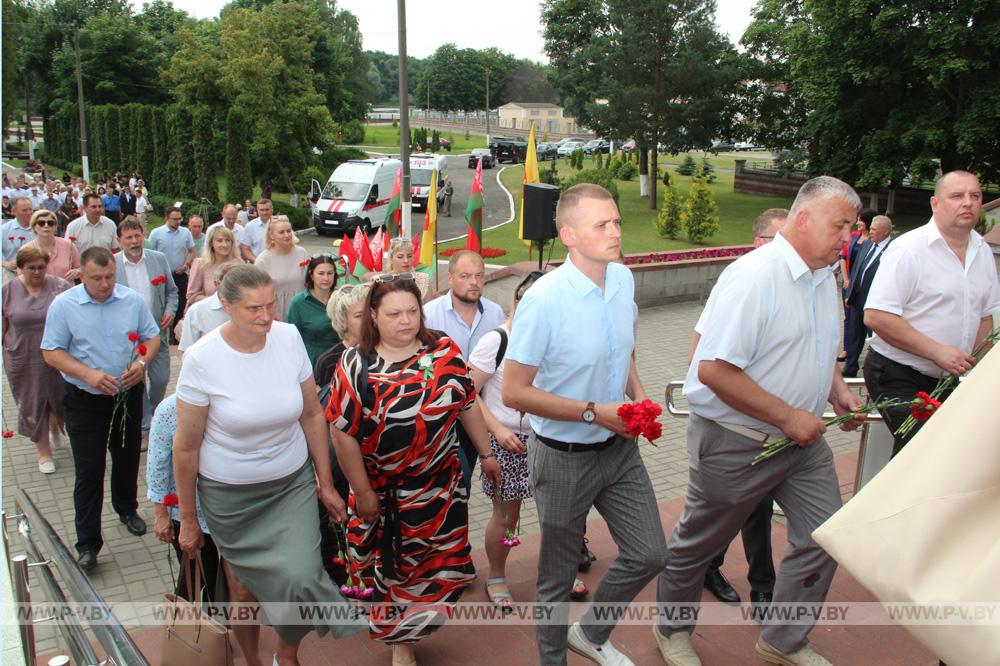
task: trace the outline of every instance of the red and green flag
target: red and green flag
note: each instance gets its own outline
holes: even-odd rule
[[[401,235],[401,174],[402,170],[400,166],[395,178],[391,197],[383,224],[388,234],[390,229],[389,224],[390,218],[394,223],[397,231],[397,235]]]
[[[469,226],[467,240],[466,249],[480,253],[482,245],[484,202],[482,179],[482,159],[480,156],[477,166],[465,215]]]
[[[344,239],[340,241],[339,250],[340,258],[343,262],[345,271],[344,277],[348,284],[357,284],[363,282],[363,278],[367,271],[361,262],[355,246],[349,237],[345,234]]]

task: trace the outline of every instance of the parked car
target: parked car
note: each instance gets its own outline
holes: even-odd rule
[[[537,157],[539,161],[551,160],[555,160],[557,157],[558,144],[550,142],[537,144],[536,151]]]
[[[443,137],[439,137],[439,143],[440,149],[450,151],[452,150],[452,141]]]
[[[748,151],[755,151],[760,149],[752,143],[748,142],[737,142],[735,145],[735,150],[739,152]]]
[[[736,150],[736,144],[730,141],[726,140],[726,141],[714,141],[711,148],[711,152],[715,153],[722,152],[731,152]]]
[[[499,138],[492,141],[489,147],[496,163],[502,163],[508,161],[514,164],[525,161],[527,148],[527,144],[524,140],[510,139],[501,139]]]
[[[630,152],[637,150],[637,143],[635,139],[629,139],[620,146],[623,151]]]
[[[482,159],[483,168],[489,169],[493,167],[494,159],[492,154],[489,148],[474,148],[469,155],[468,168],[476,168],[479,159]]]
[[[609,153],[610,145],[608,141],[604,139],[595,139],[586,143],[583,148],[585,154],[591,155],[599,153]]]
[[[574,151],[578,149],[582,150],[585,144],[582,140],[571,140],[564,143],[558,147],[557,151],[558,157],[569,157]]]

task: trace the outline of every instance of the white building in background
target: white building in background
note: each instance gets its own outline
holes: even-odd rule
[[[498,107],[500,127],[528,130],[532,121],[536,123],[537,131],[548,133],[573,134],[585,131],[577,125],[575,118],[564,115],[564,109],[556,104],[539,102],[511,102]]]

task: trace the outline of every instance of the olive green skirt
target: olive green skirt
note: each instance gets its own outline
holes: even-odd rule
[[[321,559],[319,521],[316,505],[316,484],[311,460],[299,469],[286,477],[272,481],[241,485],[223,483],[198,476],[198,488],[203,514],[220,553],[246,588],[262,605],[262,618],[286,643],[297,644],[314,629],[320,637],[328,633],[342,638],[368,629],[366,618],[350,620],[347,603],[324,570]],[[308,606],[318,607],[332,603],[345,605],[340,613],[309,612]]]

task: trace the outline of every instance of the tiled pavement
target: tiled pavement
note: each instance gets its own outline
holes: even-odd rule
[[[107,488],[103,524],[105,543],[92,581],[107,601],[158,601],[170,587],[171,575],[168,547],[155,539],[151,529],[142,539],[129,535],[111,508]],[[56,450],[57,473],[46,476],[38,472],[31,443],[20,436],[3,442],[3,509],[13,512],[13,488],[25,488],[71,550],[74,539],[72,499],[73,474],[71,456],[67,448]],[[689,337],[702,306],[697,303],[682,303],[641,310],[638,331],[637,363],[644,386],[653,398],[662,401],[665,384],[684,377]],[[505,629],[456,627],[438,633],[422,646],[423,664],[535,663],[532,628]],[[642,451],[663,515],[665,530],[669,530],[679,514],[687,478],[683,421],[664,416],[664,435],[656,447],[644,443]],[[838,628],[832,631],[842,637],[829,643],[832,648],[849,650],[856,657],[839,663],[930,663],[934,661],[902,629],[876,627],[874,632],[853,632]],[[706,663],[728,664],[753,663],[751,632],[738,628],[711,627],[699,632],[707,649]],[[525,599],[533,594],[537,516],[530,501],[522,513],[521,533],[526,542],[511,559],[510,578],[516,598]],[[490,505],[477,490],[470,502],[470,536],[481,572],[486,564],[482,551],[484,525],[490,516]],[[639,663],[659,663],[645,627],[622,627],[615,634]],[[857,436],[836,431],[829,436],[846,489],[853,477],[853,453],[857,448]],[[356,637],[349,643],[357,648],[346,651],[358,658],[344,661],[345,650],[335,649],[336,663],[388,663],[388,651]],[[594,571],[601,572],[614,557],[614,547],[601,520],[593,512],[588,533],[601,559]],[[302,653],[304,665],[334,663],[334,657],[322,656],[325,641],[310,640]],[[732,548],[725,567],[731,579],[744,588],[742,548]],[[842,586],[850,592],[839,598],[871,599],[847,574],[839,573],[834,593]],[[40,655],[56,650],[59,644],[53,628],[37,627]],[[143,648],[154,649],[158,641],[155,630],[137,630],[133,633]],[[12,397],[4,379],[3,406],[5,423],[15,423]],[[784,530],[775,522],[776,553],[784,548]],[[152,511],[142,498],[139,509],[152,527]],[[179,368],[179,358],[173,358],[171,390]],[[477,587],[467,597],[478,602],[484,594]],[[145,498],[144,474],[140,475],[140,497]],[[594,572],[586,577],[594,586],[600,577]],[[651,599],[652,589],[650,585],[640,598]],[[885,640],[892,640],[896,649],[887,650]],[[44,599],[36,585],[32,593]],[[873,652],[861,660],[870,645]],[[469,646],[469,652],[455,643]]]

